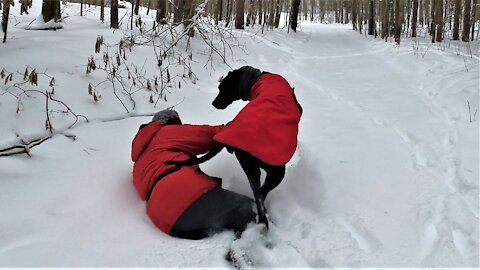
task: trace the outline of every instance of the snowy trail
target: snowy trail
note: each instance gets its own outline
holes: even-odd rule
[[[303,22],[298,33],[286,33],[285,29],[259,35],[259,28],[234,31],[247,50],[234,48],[236,56],[230,66],[250,65],[285,76],[292,85],[303,108],[297,153],[288,165],[286,178],[265,201],[273,222],[267,237],[259,237],[259,226],[251,226],[237,242],[230,231],[199,241],[173,239],[156,229],[145,214],[145,205],[137,196],[131,182],[130,143],[139,125],[149,121],[147,116],[107,122],[96,121],[78,126],[69,131],[77,136],[76,142],[59,135],[34,149],[32,158],[21,156],[0,158],[0,267],[231,267],[224,259],[229,248],[245,252],[255,267],[479,267],[479,142],[478,119],[470,123],[466,100],[478,110],[478,55],[469,60],[450,52],[432,48],[423,58],[414,56],[411,40],[400,47],[360,35],[342,25],[320,25]],[[92,53],[93,41],[99,33],[113,41],[114,34],[92,17],[98,10],[92,8],[86,17],[71,16],[64,30],[54,32],[24,32],[20,27],[12,29],[11,42],[0,48],[0,61],[8,59],[7,68],[22,70],[27,64],[48,72],[57,79],[58,95],[93,119],[103,119],[122,113],[122,107],[105,97],[96,105],[86,98],[86,85],[93,76],[85,76],[83,63]],[[245,105],[239,101],[220,113],[209,106],[216,92],[217,78],[228,70],[221,64],[213,71],[205,70],[204,43],[192,39],[195,60],[192,68],[200,79],[194,84],[184,83],[182,89],[169,89],[168,101],[160,107],[175,105],[185,122],[217,124],[227,122]],[[251,191],[243,173],[233,155],[222,154],[201,166],[206,173],[223,178],[225,188],[251,196]],[[15,138],[13,131],[28,131],[43,127],[43,118],[22,121],[36,112],[26,104],[25,112],[15,116],[11,102],[0,98],[0,112],[15,120],[0,122],[6,128],[1,130],[2,142]],[[51,49],[57,54],[47,60],[42,51],[26,63],[17,63],[24,52],[52,45],[44,35],[49,34],[60,45]],[[147,45],[133,50],[133,56],[142,63],[152,55]],[[72,58],[72,62],[56,60],[67,54]],[[66,9],[73,14],[79,13],[73,4]],[[87,43],[71,41],[83,36]],[[152,107],[141,107],[140,111],[152,111]],[[21,45],[15,45],[15,40],[25,40]],[[271,241],[272,247],[266,248],[264,243]],[[108,89],[99,89],[106,95]]]
[[[304,29],[306,35],[287,47],[299,50],[277,49],[279,63],[265,61],[263,65],[273,67],[283,65],[279,71],[289,75],[305,110],[302,121],[301,132],[319,135],[303,138],[300,133],[300,140],[317,158],[314,172],[305,176],[319,179],[319,186],[327,191],[320,191],[318,196],[307,194],[312,200],[302,203],[301,207],[318,206],[313,212],[310,226],[324,222],[318,216],[319,209],[332,217],[335,226],[340,226],[351,238],[358,252],[358,261],[334,261],[333,265],[348,266],[375,265],[390,260],[392,266],[430,266],[436,263],[447,266],[456,261],[461,261],[466,265],[478,262],[476,240],[472,236],[478,235],[474,228],[478,221],[478,176],[467,179],[459,170],[461,158],[455,157],[454,151],[459,149],[456,122],[460,117],[449,108],[438,104],[435,97],[440,91],[453,91],[454,85],[442,77],[446,75],[440,72],[446,64],[441,61],[417,62],[405,69],[404,62],[411,61],[412,55],[403,56],[390,47],[363,39],[349,30],[326,26],[320,27],[313,25]],[[332,143],[338,148],[329,150],[338,152],[345,150],[345,156],[375,154],[369,161],[359,167],[355,165],[346,168],[359,173],[354,177],[337,172],[322,171],[322,167],[337,167],[356,159],[331,161],[324,147]],[[346,131],[357,128],[364,131],[364,136],[352,138],[336,126],[330,133],[326,119],[337,121],[348,126]],[[456,214],[447,212],[452,207],[466,208],[463,218],[471,219],[472,223],[459,225]],[[351,200],[356,206],[352,207],[338,202],[338,198],[344,198],[346,193],[356,189],[351,195],[358,196],[360,200]],[[368,201],[389,202],[388,207],[374,206],[365,202],[365,193],[369,194]],[[306,258],[313,267],[325,266],[325,260],[316,261]],[[448,58],[460,73],[463,63],[457,60]],[[367,143],[369,150],[357,145],[375,139],[377,144]],[[271,49],[275,49],[277,42],[265,42]],[[425,85],[431,81],[435,83],[436,91]],[[337,249],[339,244],[332,244],[323,249]],[[471,96],[478,90],[474,86],[469,89]],[[406,234],[392,235],[392,231],[402,231]],[[259,59],[276,59],[259,54]],[[294,241],[304,243],[304,235]],[[371,189],[362,189],[357,186],[363,185]],[[449,253],[449,257],[440,257],[445,253]],[[304,195],[302,191],[297,191],[298,196]],[[316,107],[322,108],[320,116]],[[458,190],[463,185],[464,193]],[[293,201],[303,201],[300,197]],[[424,70],[428,71],[426,79]]]

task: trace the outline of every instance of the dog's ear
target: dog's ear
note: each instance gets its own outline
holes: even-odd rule
[[[222,77],[219,77],[218,81],[219,83],[223,81],[224,77],[224,75],[220,76]]]

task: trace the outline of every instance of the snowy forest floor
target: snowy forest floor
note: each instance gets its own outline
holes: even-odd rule
[[[20,82],[25,66],[55,77],[55,97],[65,102],[74,111],[91,119],[68,129],[73,117],[52,107],[52,126],[77,137],[74,141],[60,134],[32,149],[31,156],[21,155],[0,158],[0,267],[231,267],[224,259],[229,248],[245,253],[257,267],[479,267],[479,67],[478,42],[431,44],[428,38],[404,39],[400,46],[355,33],[349,25],[325,25],[303,22],[297,34],[279,29],[261,34],[259,27],[231,31],[241,46],[235,47],[227,61],[234,68],[247,65],[283,75],[292,85],[303,108],[297,153],[288,165],[285,180],[265,201],[273,223],[268,235],[274,246],[266,249],[258,235],[258,226],[251,226],[240,240],[233,242],[234,234],[228,231],[197,242],[172,238],[155,228],[146,215],[144,202],[139,199],[132,184],[130,152],[131,142],[140,124],[148,122],[151,118],[127,116],[105,83],[96,89],[101,97],[97,103],[87,94],[87,85],[105,80],[101,72],[85,75],[87,59],[94,54],[94,42],[98,34],[113,45],[123,34],[99,22],[99,8],[88,8],[84,17],[79,17],[79,5],[67,4],[64,29],[54,31],[29,31],[22,29],[40,13],[39,1],[35,1],[30,15],[15,18],[10,27],[7,43],[0,45],[0,67],[15,73],[14,81]],[[155,105],[148,103],[149,92],[140,92],[135,114],[150,113],[174,105],[185,123],[220,124],[230,121],[245,103],[238,102],[224,111],[216,111],[210,104],[216,94],[219,77],[230,69],[216,56],[209,62],[205,44],[197,37],[192,40],[192,70],[199,79],[182,81],[181,89],[176,84],[169,88],[166,98]],[[0,88],[0,149],[15,142],[18,134],[25,137],[45,132],[45,98],[41,95],[23,96],[17,113],[17,100],[14,91],[2,82]],[[224,178],[224,188],[251,196],[247,180],[233,156],[222,153],[201,167],[206,173]],[[130,60],[152,73],[159,72],[151,46],[133,46]],[[50,78],[40,75],[41,81],[36,89],[47,90]],[[142,20],[152,23],[152,17],[142,10]],[[18,14],[18,4],[11,13]]]

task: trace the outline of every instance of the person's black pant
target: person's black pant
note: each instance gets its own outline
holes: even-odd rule
[[[240,194],[220,188],[215,188],[205,194],[192,204],[179,218],[176,222],[171,231],[171,235],[175,237],[190,239],[200,239],[225,230],[232,230],[237,233],[244,230],[248,223],[256,221],[256,214],[254,211],[254,201],[250,198]]]

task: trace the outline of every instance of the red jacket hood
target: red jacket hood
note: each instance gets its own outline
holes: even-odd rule
[[[131,158],[133,162],[137,161],[142,154],[150,143],[153,138],[159,130],[163,127],[164,127],[164,122],[160,121],[156,121],[156,122],[151,123],[139,130],[132,143],[132,149]]]

